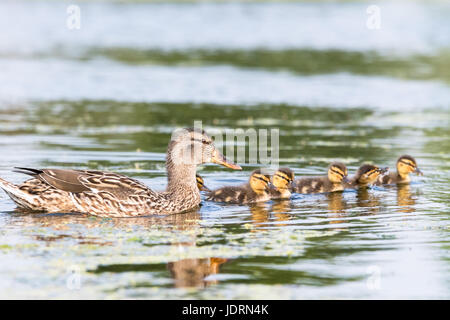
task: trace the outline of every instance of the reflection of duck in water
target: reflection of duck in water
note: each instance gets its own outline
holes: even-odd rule
[[[404,155],[398,158],[396,165],[397,172],[391,172],[387,175],[381,176],[377,178],[376,185],[391,184],[408,184],[411,180],[410,173],[415,173],[418,175],[424,175],[417,166],[416,160],[412,157],[408,155]]]
[[[401,184],[397,185],[397,201],[398,211],[401,212],[407,213],[414,212],[415,210],[413,206],[414,206],[416,202],[411,193],[410,186],[409,184]]]
[[[173,262],[169,262],[167,266],[174,280],[174,284],[176,288],[193,287],[205,287],[211,284],[215,284],[219,281],[216,280],[210,281],[204,279],[212,274],[218,274],[221,265],[229,260],[228,259],[212,257],[214,258],[198,259],[184,259]]]
[[[192,241],[180,243],[172,243],[171,248],[176,251],[179,246],[187,247],[195,245],[196,230],[200,230],[200,223],[201,217],[199,209],[182,214],[122,219],[109,219],[93,217],[87,220],[85,214],[68,214],[58,215],[44,214],[34,215],[17,213],[10,222],[24,228],[28,227],[39,228],[44,228],[51,230],[58,230],[57,234],[51,231],[47,234],[39,234],[31,233],[29,237],[42,243],[65,241],[72,238],[79,245],[91,245],[113,247],[120,245],[122,238],[116,235],[128,235],[130,230],[134,230],[133,237],[140,233],[148,235],[148,230],[158,227],[170,233],[172,230],[187,231],[192,237]],[[167,267],[174,278],[174,282],[176,287],[187,286],[203,287],[218,281],[203,280],[206,276],[219,273],[219,268],[227,259],[216,257],[197,259],[185,259],[168,263]],[[125,245],[136,246],[145,246],[145,238],[144,243],[132,242]],[[105,230],[114,230],[113,235],[105,238]],[[168,242],[165,237],[160,244],[165,246]],[[84,227],[81,233],[78,226]]]
[[[100,231],[117,229],[117,233],[123,231],[127,233],[132,229],[141,230],[141,232],[146,233],[152,228],[157,227],[165,228],[169,227],[174,230],[190,230],[194,231],[200,228],[199,222],[201,218],[199,210],[193,210],[183,214],[131,218],[125,219],[112,219],[92,217],[86,220],[86,214],[29,214],[25,214],[18,208],[14,217],[9,223],[16,224],[22,228],[49,228],[49,236],[42,237],[41,240],[57,240],[51,230],[58,230],[58,235],[62,235],[62,238],[72,238],[81,241],[96,239],[101,239],[101,232],[97,237],[95,228]],[[81,234],[78,227],[81,226],[87,231]],[[112,241],[116,244],[114,239],[108,239],[108,242]]]
[[[297,179],[295,182],[294,192],[306,194],[311,193],[322,193],[329,192],[340,191],[344,190],[344,184],[347,180],[347,176],[348,172],[346,167],[343,163],[335,162],[329,165],[327,176],[321,177],[308,177]]]
[[[350,180],[351,181],[344,186],[347,188],[366,188],[376,182],[379,176],[387,172],[389,168],[380,168],[377,166],[369,164],[365,164],[360,166],[356,173]]]
[[[249,183],[239,186],[226,186],[210,192],[207,198],[207,200],[218,202],[222,202],[236,204],[246,204],[260,202],[264,202],[270,200],[269,190],[270,182],[270,176],[262,173],[260,169],[253,171],[249,179]]]
[[[226,160],[222,154],[216,149],[211,139],[204,131],[196,129],[183,129],[174,133],[168,147],[166,165],[168,177],[168,183],[167,190],[162,192],[153,191],[139,181],[116,173],[86,170],[41,169],[17,168],[22,172],[32,176],[48,187],[44,192],[35,193],[33,188],[22,188],[4,180],[0,179],[0,185],[15,202],[18,206],[35,211],[60,212],[81,212],[104,217],[120,217],[141,216],[153,214],[170,214],[184,212],[196,208],[201,202],[200,195],[195,177],[197,165],[208,162],[218,163],[233,169],[240,169],[240,167]]]
[[[357,205],[360,207],[369,208],[369,214],[379,212],[380,204],[380,198],[372,193],[370,193],[368,188],[359,188],[357,191]]]
[[[278,200],[273,202],[271,209],[272,212],[276,214],[284,214],[289,213],[292,209],[292,203],[290,200],[282,199],[283,200]]]
[[[287,221],[293,217],[289,213],[292,209],[292,204],[290,200],[274,200],[271,206],[267,203],[256,203],[249,205],[249,209],[251,213],[252,217],[252,222],[255,227],[259,227],[264,225],[271,220],[276,222],[280,222]],[[277,223],[273,225],[280,226],[286,225]],[[256,228],[251,231],[257,230]]]
[[[328,205],[328,209],[330,212],[337,213],[344,213],[346,208],[346,204],[344,200],[343,193],[341,192],[333,192],[327,194]]]
[[[331,218],[329,221],[330,224],[336,224],[336,226],[332,229],[341,231],[349,229],[346,227],[341,227],[337,225],[341,224],[345,222],[342,218],[345,214],[347,208],[347,204],[344,199],[344,195],[343,192],[333,192],[327,194],[328,210],[332,213]]]
[[[290,220],[293,216],[293,215],[288,213],[292,210],[292,202],[289,200],[275,200],[272,205],[271,210],[273,213],[274,217],[277,222],[281,222]],[[277,226],[283,226],[287,224],[277,223]]]
[[[266,203],[254,203],[249,205],[249,209],[251,213],[251,215],[252,223],[256,226],[260,226],[267,222],[268,222],[269,218],[270,218],[269,205]]]

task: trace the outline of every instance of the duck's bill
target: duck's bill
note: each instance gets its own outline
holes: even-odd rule
[[[211,190],[207,187],[203,185],[200,190],[201,191],[211,192]]]
[[[215,150],[212,156],[211,161],[211,162],[230,168],[236,170],[242,170],[242,168],[238,165],[228,160],[217,150]]]
[[[414,172],[418,175],[423,176],[423,172],[418,168],[416,167],[415,171]]]
[[[350,183],[350,179],[346,176],[344,178],[343,176],[342,182],[345,183]]]

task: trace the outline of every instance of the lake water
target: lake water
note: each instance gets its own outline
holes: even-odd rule
[[[214,3],[81,2],[81,29],[69,30],[66,26],[68,1],[1,1],[0,6],[0,177],[19,183],[26,178],[10,170],[15,166],[112,170],[141,180],[153,189],[162,190],[167,182],[163,160],[172,129],[201,120],[206,130],[238,128],[280,129],[280,165],[292,168],[297,176],[323,175],[331,160],[343,161],[353,174],[361,163],[369,162],[394,169],[397,157],[405,153],[414,156],[425,176],[414,178],[410,186],[392,186],[330,194],[296,195],[289,201],[274,201],[253,207],[204,202],[198,211],[173,216],[124,219],[104,219],[78,214],[35,214],[19,211],[5,194],[0,192],[0,298],[72,298],[229,299],[450,298],[450,252],[449,216],[450,192],[450,8],[445,1],[395,1],[377,2],[381,10],[381,30],[370,30],[366,26],[368,2]],[[242,163],[243,171],[235,172],[213,165],[202,166],[199,171],[209,188],[244,183],[258,164]]]

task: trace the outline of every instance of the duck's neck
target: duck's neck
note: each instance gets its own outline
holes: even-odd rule
[[[196,175],[196,165],[194,164],[176,163],[172,157],[171,152],[167,156],[166,164],[166,168],[168,176],[168,180],[167,191],[175,196],[179,196],[183,198],[187,196],[194,195],[194,198],[200,198],[200,193],[197,186]]]
[[[279,193],[281,198],[289,198],[291,195],[291,191],[287,188],[278,188],[278,190],[277,190]]]
[[[403,174],[398,171],[397,172],[398,180],[404,182],[409,182],[410,180],[409,174]]]
[[[368,185],[368,183],[366,182],[364,182],[360,180],[361,176],[359,175],[355,175],[351,181],[351,185],[353,185],[355,187],[367,187]]]

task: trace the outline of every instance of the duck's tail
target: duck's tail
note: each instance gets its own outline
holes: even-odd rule
[[[35,207],[35,196],[32,195],[22,190],[17,186],[1,178],[0,179],[0,188],[2,188],[5,192],[19,207],[27,209],[32,209],[32,211]]]

